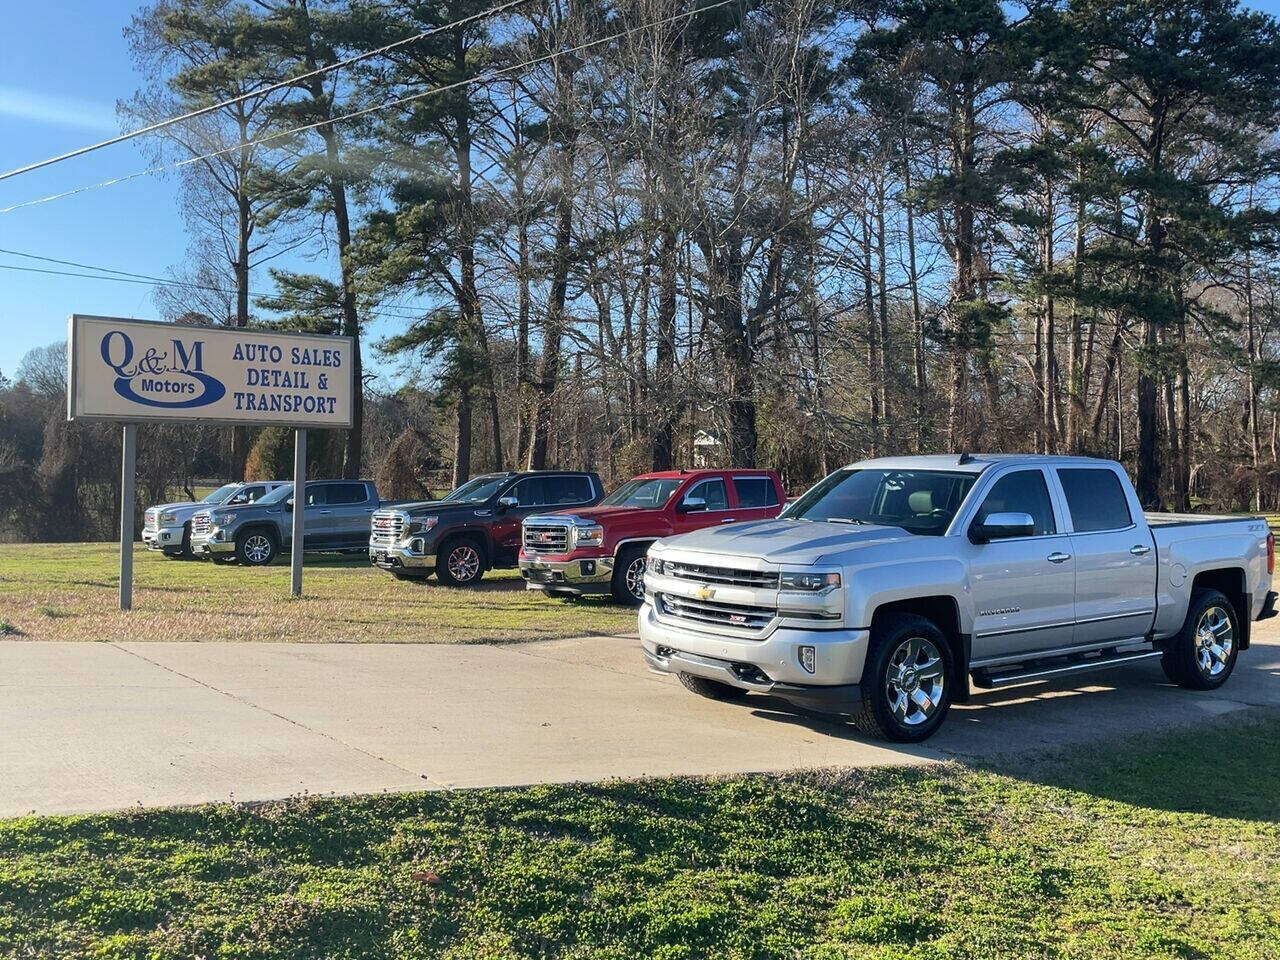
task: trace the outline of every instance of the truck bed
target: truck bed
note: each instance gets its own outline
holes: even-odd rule
[[[1223,515],[1153,512],[1144,513],[1148,526],[1164,528],[1255,520],[1266,522],[1266,518],[1261,516],[1245,515]]]

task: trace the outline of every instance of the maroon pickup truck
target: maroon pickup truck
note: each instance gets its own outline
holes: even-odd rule
[[[758,470],[730,469],[656,472],[634,477],[595,506],[527,517],[522,524],[522,545],[517,562],[528,587],[550,593],[585,594],[612,594],[617,601],[637,606],[643,601],[645,556],[650,545],[658,539],[719,524],[776,518],[786,501],[781,482],[776,473]]]

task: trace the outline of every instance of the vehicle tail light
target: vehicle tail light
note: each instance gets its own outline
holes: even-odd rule
[[[1276,539],[1274,533],[1269,533],[1267,539],[1267,568],[1269,574],[1274,574],[1276,561]]]

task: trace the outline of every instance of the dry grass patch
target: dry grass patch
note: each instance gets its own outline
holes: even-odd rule
[[[467,590],[400,581],[369,567],[362,557],[307,557],[303,599],[290,599],[287,561],[263,570],[167,559],[139,548],[135,554],[134,610],[127,614],[118,611],[118,548],[112,544],[0,545],[0,638],[54,641],[218,640],[222,641],[474,643],[548,639],[590,634],[633,632],[636,613],[600,599],[563,600],[527,591],[515,571],[491,571],[479,587]]]

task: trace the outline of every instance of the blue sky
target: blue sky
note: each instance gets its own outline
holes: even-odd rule
[[[15,0],[0,0],[0,21],[8,26],[0,48],[0,169],[8,170],[117,133],[115,101],[130,96],[139,86],[122,32],[139,5],[135,0],[47,0],[35,6]],[[177,182],[175,178],[147,177],[0,215],[0,248],[155,276],[180,263],[188,244],[176,202]],[[67,316],[73,312],[148,318],[155,317],[151,286],[20,272],[0,268],[0,373],[12,375],[27,350],[65,338]],[[0,208],[145,169],[151,165],[136,144],[126,144],[0,182]],[[0,254],[0,265],[74,270]],[[1280,0],[1260,0],[1249,6],[1280,16]]]

